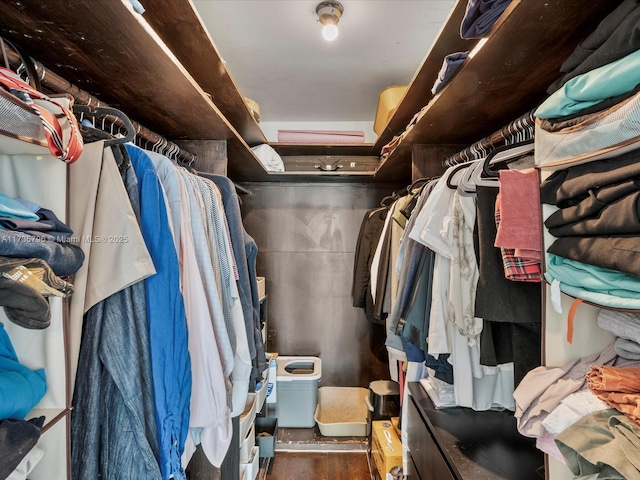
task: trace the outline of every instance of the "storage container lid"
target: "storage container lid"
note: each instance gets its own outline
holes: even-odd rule
[[[312,357],[280,356],[276,359],[277,365],[277,381],[312,380],[317,380],[321,378],[321,359],[317,357]]]
[[[391,395],[399,395],[399,385],[397,382],[390,380],[378,380],[370,383],[369,388],[372,393],[376,395],[382,396]]]

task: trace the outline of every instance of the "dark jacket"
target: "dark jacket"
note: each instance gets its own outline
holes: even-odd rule
[[[370,289],[370,270],[375,251],[383,229],[385,220],[388,210],[384,207],[380,207],[366,212],[362,222],[356,246],[354,265],[352,289],[353,306],[363,308],[368,320],[377,323],[384,323],[379,320],[374,318],[374,308],[373,301]]]

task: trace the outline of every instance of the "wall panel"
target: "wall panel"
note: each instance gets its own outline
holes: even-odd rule
[[[306,355],[321,356],[323,373],[322,385],[367,387],[370,381],[388,377],[382,327],[369,324],[361,309],[352,307],[351,288],[355,249],[361,222],[366,211],[379,205],[381,199],[392,192],[390,188],[358,184],[245,184],[252,194],[242,196],[242,211],[246,230],[256,241],[259,249],[257,269],[258,275],[266,277],[266,291],[269,296],[268,329],[268,349],[283,355]]]

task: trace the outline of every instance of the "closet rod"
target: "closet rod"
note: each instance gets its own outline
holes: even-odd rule
[[[519,117],[492,134],[476,142],[470,146],[444,160],[442,165],[449,167],[462,163],[481,158],[478,154],[480,152],[487,152],[507,142],[516,141],[516,135],[521,134],[529,138],[522,138],[525,140],[533,138],[533,133],[535,124],[534,109]]]
[[[251,191],[247,189],[239,184],[235,182],[233,182],[234,186],[238,192],[246,194],[251,194]]]
[[[93,108],[102,107],[108,107],[110,106],[56,74],[45,67],[39,62],[32,59],[42,85],[53,92],[58,93],[71,95],[77,104],[87,105]],[[135,130],[139,144],[141,139],[145,144],[156,145],[160,146],[164,153],[171,152],[171,157],[185,164],[190,164],[197,160],[196,156],[136,122],[132,119],[131,122]],[[8,43],[4,43],[5,51],[11,67],[15,70],[22,64],[22,60],[19,54]],[[125,129],[125,125],[119,118],[109,115],[105,117],[109,122]]]

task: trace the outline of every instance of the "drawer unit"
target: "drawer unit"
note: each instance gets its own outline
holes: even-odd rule
[[[440,450],[436,444],[430,432],[423,422],[417,407],[412,397],[410,397],[408,415],[407,436],[410,454],[415,464],[417,475],[416,479],[427,480],[455,480],[455,479]]]

